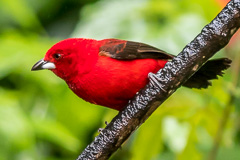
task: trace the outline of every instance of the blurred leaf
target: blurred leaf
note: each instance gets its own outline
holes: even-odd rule
[[[34,12],[31,8],[32,7],[28,6],[25,0],[2,0],[0,4],[2,5],[0,6],[5,6],[0,8],[2,9],[10,15],[11,19],[12,19],[20,25],[21,27],[26,28],[30,28],[35,27],[41,29],[43,29],[39,21]]]
[[[219,151],[217,156],[217,160],[227,160],[225,159],[232,160],[238,160],[240,156],[239,149],[240,151],[240,148],[238,144],[236,147],[221,147]]]
[[[23,150],[31,150],[35,143],[34,134],[33,130],[26,116],[16,102],[17,97],[16,96],[13,92],[2,92],[5,91],[1,89],[0,92],[0,142],[1,140],[0,147],[1,149],[0,154],[7,158],[6,153],[18,153],[18,151]],[[9,156],[14,157],[14,154]]]
[[[161,117],[157,117],[156,116],[152,117],[142,126],[138,130],[133,143],[132,146],[132,159],[136,159],[140,160],[151,159],[157,156],[163,150],[162,137],[162,125],[161,121],[162,121]]]
[[[62,147],[63,148],[72,152],[76,152],[78,151],[80,146],[80,141],[76,138],[78,137],[73,136],[70,131],[69,131],[63,126],[61,124],[54,121],[49,120],[45,120],[40,122],[35,122],[36,132],[37,136],[41,139],[46,140]]]

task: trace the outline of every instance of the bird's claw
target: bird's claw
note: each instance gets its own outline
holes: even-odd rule
[[[165,92],[166,92],[166,89],[165,91],[160,83],[158,83],[162,80],[155,74],[150,72],[148,75],[149,81],[150,79],[150,84],[152,87],[156,87],[160,89]]]

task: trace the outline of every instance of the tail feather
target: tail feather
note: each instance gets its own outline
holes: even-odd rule
[[[222,76],[224,74],[223,71],[230,67],[231,62],[233,62],[230,59],[226,58],[219,58],[221,59],[216,59],[207,61],[198,71],[183,84],[183,86],[190,88],[196,88],[200,89],[202,88],[206,88],[212,84],[210,80],[217,79],[218,79],[218,76]]]

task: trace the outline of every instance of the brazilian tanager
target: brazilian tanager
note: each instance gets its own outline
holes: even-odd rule
[[[169,54],[164,51],[149,45],[142,43],[130,41],[114,39],[107,39],[99,40],[80,38],[70,38],[59,42],[52,46],[47,52],[44,58],[36,63],[32,68],[33,71],[37,70],[48,69],[54,72],[58,76],[64,80],[72,91],[81,98],[89,102],[118,110],[122,110],[129,100],[133,98],[135,94],[149,82],[148,76],[149,72],[156,73],[159,69],[163,68],[166,63],[174,57],[173,55]],[[230,66],[231,60],[225,58],[210,60],[182,85],[191,88],[206,88],[212,83],[208,80],[217,79],[217,75],[223,75],[222,71],[226,69]]]

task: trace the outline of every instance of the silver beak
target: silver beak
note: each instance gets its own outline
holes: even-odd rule
[[[39,60],[36,64],[35,63],[31,70],[32,71],[40,70],[47,69],[55,69],[56,67],[54,63],[47,61],[45,61],[43,59]]]

